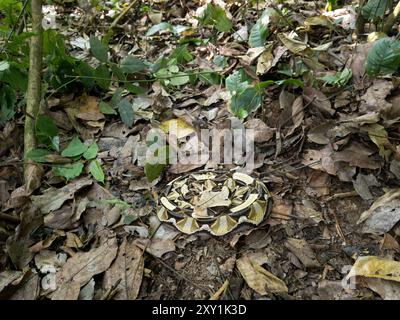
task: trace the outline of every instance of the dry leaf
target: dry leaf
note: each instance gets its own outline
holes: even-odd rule
[[[354,264],[352,268],[346,278],[349,279],[355,276],[361,276],[369,278],[376,278],[399,282],[400,282],[400,262],[392,260],[381,258],[374,256],[364,256],[358,258]]]
[[[237,260],[236,263],[237,267],[247,284],[260,295],[265,295],[268,293],[287,293],[288,289],[284,282],[254,262],[247,256],[243,256],[243,257]]]
[[[131,243],[125,238],[119,248],[117,257],[109,269],[105,273],[103,283],[103,287],[106,291],[113,288],[119,280],[121,280],[116,288],[116,293],[113,298],[117,300],[133,300],[137,298],[142,281],[144,265],[143,252],[141,249],[132,242]]]
[[[310,87],[306,87],[303,91],[303,95],[307,103],[310,103],[326,116],[332,116],[335,112],[335,111],[332,107],[329,99],[320,91],[314,88]]]
[[[62,268],[56,275],[56,279],[57,289],[52,296],[52,300],[74,300],[78,299],[81,286],[85,285],[94,275],[101,273],[107,270],[116,256],[118,248],[115,236],[107,239],[103,239],[103,243],[98,247],[86,252],[79,252],[69,259],[67,261]]]
[[[389,231],[400,219],[400,189],[392,189],[376,200],[369,209],[362,213],[357,223],[364,223],[362,231],[365,233],[383,234]]]
[[[307,242],[303,239],[301,239],[289,238],[285,243],[286,248],[288,248],[302,263],[306,268],[320,267],[320,263],[317,260],[315,255],[313,251]]]
[[[52,188],[47,191],[41,195],[37,196],[31,196],[33,204],[39,208],[43,214],[47,214],[52,211],[59,209],[63,204],[66,201],[74,198],[74,193],[86,186],[93,184],[91,178],[83,178],[71,182],[62,188],[58,189]]]

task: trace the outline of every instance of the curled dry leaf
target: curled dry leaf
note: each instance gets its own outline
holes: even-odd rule
[[[287,293],[288,289],[285,283],[274,275],[263,268],[259,265],[253,261],[248,256],[244,256],[237,260],[236,263],[238,269],[246,282],[249,286],[251,288],[259,294],[261,295],[265,295],[268,293]]]
[[[17,271],[7,270],[0,273],[0,297],[6,297],[8,294],[7,290],[8,286],[10,286],[18,284],[22,279],[24,275],[25,274],[21,271]]]

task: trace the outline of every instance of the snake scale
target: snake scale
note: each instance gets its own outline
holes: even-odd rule
[[[246,224],[257,226],[269,215],[272,209],[272,198],[265,184],[258,179],[243,173],[205,171],[185,175],[177,178],[168,183],[161,196],[157,215],[160,220],[174,225],[182,233],[189,234],[204,231],[216,236],[223,236],[235,230],[239,225]]]

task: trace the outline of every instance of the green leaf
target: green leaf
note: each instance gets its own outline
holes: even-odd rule
[[[58,134],[58,129],[53,120],[53,119],[46,115],[39,115],[36,122],[36,134],[40,136],[51,137],[57,136]]]
[[[37,138],[39,143],[45,144],[53,149],[57,151],[59,151],[59,144],[58,129],[53,120],[53,119],[46,115],[39,115],[36,121],[36,136]]]
[[[44,149],[34,149],[32,150],[26,154],[25,159],[27,160],[31,160],[40,163],[45,163],[47,162],[45,157],[52,153],[48,150]]]
[[[98,85],[103,89],[108,89],[110,85],[111,81],[111,77],[109,69],[106,65],[102,64],[95,69],[95,76],[97,79],[95,80]]]
[[[4,84],[0,89],[0,125],[4,124],[6,121],[11,120],[15,113],[15,105],[17,100],[15,92],[10,86]]]
[[[89,167],[90,172],[95,179],[100,182],[104,183],[105,176],[100,163],[98,160],[94,160],[90,162]]]
[[[362,8],[362,14],[365,19],[372,21],[376,20],[378,18],[383,18],[386,11],[387,10],[391,7],[392,1],[393,0],[369,0]]]
[[[389,38],[384,38],[377,41],[369,52],[368,55],[366,65],[366,70],[369,75],[376,75],[380,74],[385,75],[391,74],[398,70],[400,63],[400,41]]]
[[[113,108],[117,108],[118,107],[118,103],[121,101],[122,97],[123,89],[121,88],[117,88],[114,93],[110,101],[110,103]]]
[[[126,57],[121,61],[121,65],[120,67],[123,72],[128,74],[138,72],[143,70],[147,67],[146,66],[143,61],[130,55]]]
[[[227,17],[226,13],[223,8],[217,5],[212,4],[208,4],[201,18],[199,18],[200,22],[204,25],[211,25],[215,27],[218,31],[222,32],[226,32],[230,31],[232,27],[232,23]]]
[[[95,58],[101,62],[106,63],[108,60],[108,47],[101,42],[97,37],[92,36],[90,39],[90,48],[91,52]]]
[[[10,65],[9,62],[5,61],[1,61],[0,64],[0,72],[4,71],[9,69]]]
[[[241,93],[235,94],[231,99],[231,105],[230,105],[232,113],[240,119],[246,118],[249,114],[257,109],[261,106],[262,100],[262,95],[256,88],[250,87]]]
[[[67,157],[74,157],[79,156],[85,153],[88,148],[86,145],[84,145],[78,137],[74,137],[67,147],[62,151],[61,155]]]
[[[303,88],[304,87],[304,83],[300,80],[298,79],[288,78],[290,79],[279,80],[275,81],[276,84],[281,86],[286,85],[291,85],[297,87],[299,87]]]
[[[254,48],[255,47],[260,47],[264,46],[264,45],[269,33],[268,30],[269,18],[266,14],[265,16],[260,18],[251,29],[248,42],[250,47]]]
[[[99,104],[99,110],[104,114],[108,114],[110,115],[117,114],[116,110],[113,109],[110,104],[107,103],[103,101],[102,100]]]
[[[165,22],[161,22],[161,23],[154,25],[146,32],[146,36],[151,36],[158,32],[163,30],[167,30],[171,31],[173,30],[173,26],[169,23]]]
[[[185,45],[181,45],[174,49],[170,56],[171,59],[176,59],[176,61],[180,64],[184,64],[191,61],[194,57],[193,56],[188,50],[188,46],[187,44]]]
[[[93,142],[83,154],[83,156],[86,160],[90,160],[96,158],[99,149],[97,143],[95,142]]]
[[[158,178],[164,170],[166,165],[164,164],[154,164],[146,163],[145,166],[144,171],[145,169],[145,174],[149,182],[151,182]]]
[[[190,80],[189,76],[185,73],[183,72],[180,72],[173,74],[169,80],[171,85],[176,86],[184,85],[185,84],[189,82]]]
[[[134,85],[131,83],[125,83],[124,85],[125,89],[129,91],[130,93],[137,94],[142,94],[146,91],[141,87],[136,85]]]
[[[351,69],[345,68],[340,72],[336,72],[336,74],[334,75],[325,76],[319,79],[325,82],[325,84],[328,84],[333,86],[337,86],[341,87],[346,85],[348,81],[352,78],[352,73]]]
[[[227,89],[233,94],[239,93],[244,91],[248,86],[249,88],[249,83],[245,80],[244,79],[242,70],[236,70],[236,71],[226,78],[225,83]]]
[[[145,165],[145,174],[149,182],[151,182],[158,178],[164,170],[169,161],[169,147],[167,146],[162,146],[157,149],[154,155],[148,159]]]
[[[73,179],[77,177],[82,173],[84,166],[81,162],[75,162],[77,163],[63,165],[61,166],[56,166],[52,169],[55,175],[60,176],[61,176],[67,179],[67,181]]]
[[[134,115],[132,105],[127,99],[122,99],[118,104],[118,109],[121,119],[125,125],[129,128],[133,125],[134,121]]]

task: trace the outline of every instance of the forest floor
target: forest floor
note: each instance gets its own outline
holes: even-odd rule
[[[366,60],[373,43],[366,40],[375,27],[367,23],[365,34],[355,37],[357,7],[352,2],[325,12],[325,1],[243,1],[242,5],[229,1],[181,1],[154,1],[137,1],[111,29],[111,24],[130,2],[115,5],[101,1],[95,8],[83,1],[43,6],[48,30],[59,33],[47,35],[57,48],[45,47],[45,51],[63,59],[56,68],[45,66],[45,73],[55,75],[44,89],[45,115],[58,128],[53,136],[43,128],[46,138],[58,136],[61,153],[53,151],[34,155],[42,173],[32,178],[40,186],[31,191],[23,181],[23,112],[19,112],[0,132],[0,299],[293,299],[400,299],[399,224],[400,217],[399,80],[396,76],[369,76],[366,72]],[[273,196],[273,210],[265,221],[256,227],[242,226],[223,236],[213,236],[206,233],[182,234],[173,225],[161,224],[157,217],[158,200],[170,181],[189,172],[216,169],[208,159],[193,166],[174,165],[145,168],[146,134],[153,128],[162,128],[170,119],[178,119],[177,135],[186,138],[185,130],[192,134],[180,144],[189,148],[201,129],[225,129],[250,128],[255,130],[255,168],[251,175],[263,181]],[[82,72],[87,66],[76,64],[70,69],[68,59],[84,62],[96,71],[90,76]],[[220,164],[217,169],[234,170],[244,163]],[[92,38],[110,37],[107,48]],[[257,92],[248,100],[240,89],[244,85],[247,93]],[[121,70],[129,74],[122,82],[117,73]],[[59,48],[64,48],[69,58],[63,56]],[[235,93],[242,104],[234,104]],[[89,154],[89,145],[94,147],[94,155]]]

